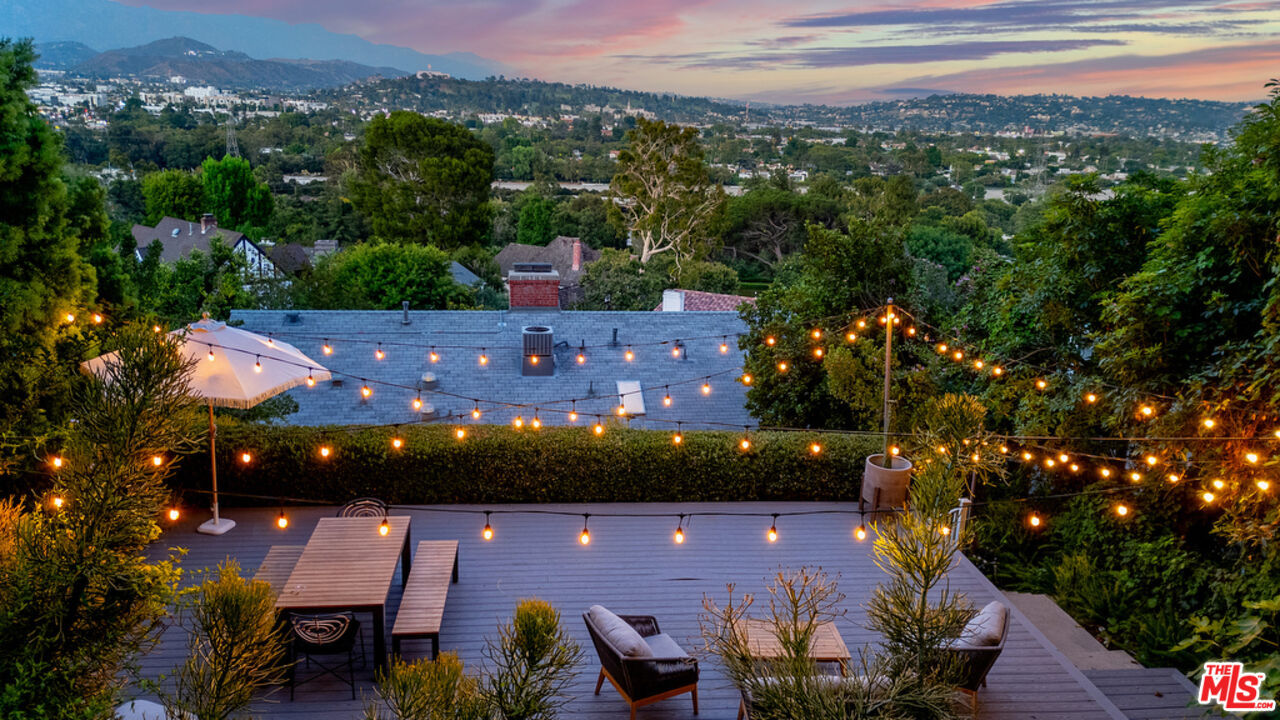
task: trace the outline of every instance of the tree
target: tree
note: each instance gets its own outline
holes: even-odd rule
[[[88,718],[108,717],[126,678],[123,670],[161,632],[178,577],[173,560],[149,561],[145,550],[161,534],[157,519],[170,494],[165,484],[183,452],[189,452],[200,435],[201,418],[188,384],[190,369],[170,335],[153,333],[149,327],[126,326],[112,339],[119,361],[106,364],[104,377],[87,378],[74,406],[77,421],[68,432],[61,456],[36,507],[23,507],[9,500],[0,504],[0,717]]]
[[[835,228],[840,212],[839,198],[811,190],[808,194],[801,195],[789,189],[776,187],[771,184],[754,188],[740,196],[729,199],[726,206],[725,235],[726,252],[746,257],[771,267],[800,249],[806,237],[806,225],[812,223]]]
[[[659,268],[648,268],[623,250],[604,249],[599,259],[587,265],[581,280],[584,296],[579,308],[587,310],[625,310],[638,311],[651,310],[661,302],[663,289],[667,286],[667,279]]]
[[[931,260],[945,267],[950,280],[955,282],[969,267],[969,261],[974,242],[966,236],[941,227],[925,225],[914,225],[908,232],[905,247],[915,257]]]
[[[198,220],[205,206],[204,188],[199,178],[188,172],[181,170],[165,170],[147,175],[143,178],[142,191],[146,208],[146,223],[153,226],[164,217],[169,216],[190,221]]]
[[[559,710],[569,699],[566,691],[576,675],[575,666],[584,658],[581,648],[561,624],[559,612],[547,602],[533,598],[519,600],[512,622],[499,628],[498,640],[486,640],[485,655],[493,667],[488,682],[487,691],[498,717],[504,720],[539,720],[555,718]]]
[[[225,156],[221,161],[206,157],[202,165],[201,181],[203,186],[204,210],[213,214],[219,223],[232,228],[264,225],[272,214],[273,202],[271,191],[265,183],[257,183],[248,161],[237,157]]]
[[[322,259],[308,274],[296,280],[293,289],[295,306],[316,309],[400,309],[402,301],[408,301],[413,309],[447,309],[466,305],[471,299],[470,292],[453,281],[450,271],[450,257],[442,250],[429,246],[366,243]]]
[[[552,200],[536,194],[526,199],[519,213],[517,227],[517,243],[544,246],[554,238],[552,223],[552,213],[556,203]]]
[[[656,255],[669,252],[675,256],[677,264],[687,259],[697,259],[709,253],[716,236],[724,204],[723,188],[711,182],[697,137],[697,130],[639,118],[636,129],[627,133],[628,147],[619,154],[618,168],[611,182],[611,191],[620,201],[617,210],[640,252],[639,261],[646,264]]]
[[[104,222],[92,208],[75,209],[61,174],[63,164],[59,136],[41,117],[26,93],[37,81],[32,65],[35,55],[31,42],[0,39],[0,358],[0,432],[9,432],[21,425],[23,435],[37,435],[47,430],[49,406],[66,386],[64,358],[59,355],[59,343],[79,333],[66,321],[67,315],[80,316],[95,296],[95,273],[81,255],[80,232],[99,233]]]
[[[480,241],[487,235],[490,220],[489,193],[493,179],[494,151],[464,127],[408,111],[396,111],[385,117],[375,117],[366,127],[356,176],[350,181],[352,198],[360,212],[370,218],[375,235],[387,241],[405,243],[428,243],[447,249]]]

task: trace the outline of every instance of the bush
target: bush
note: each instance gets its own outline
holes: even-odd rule
[[[531,720],[556,717],[558,709],[568,701],[566,689],[576,675],[574,668],[584,658],[580,647],[562,627],[559,613],[552,605],[537,599],[524,599],[519,602],[512,622],[500,628],[498,640],[487,640],[485,655],[494,666],[488,682],[488,693],[497,715],[505,720]]]
[[[397,720],[486,720],[491,717],[488,700],[484,697],[479,681],[464,674],[462,662],[454,652],[444,652],[435,660],[424,659],[411,663],[395,660],[386,674],[379,674],[374,698],[366,702],[364,720],[381,720],[385,718]]]
[[[466,439],[458,441],[450,424],[394,428],[278,427],[225,422],[218,430],[219,487],[226,492],[286,496],[338,503],[360,496],[373,495],[395,504],[795,500],[849,500],[858,496],[863,458],[876,450],[874,437],[824,436],[822,455],[812,456],[807,447],[814,438],[791,433],[753,432],[751,452],[738,450],[740,434],[725,432],[686,432],[681,446],[672,445],[670,433],[610,426],[601,437],[584,428],[566,427],[519,431],[506,426],[468,425]],[[195,489],[207,487],[207,458],[190,458],[180,482]],[[321,444],[332,449],[327,459],[318,455]],[[392,437],[403,438],[403,448],[392,449]],[[242,464],[240,453],[248,451],[254,460]]]

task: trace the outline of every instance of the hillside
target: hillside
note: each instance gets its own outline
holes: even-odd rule
[[[301,90],[336,86],[375,76],[394,76],[406,74],[402,70],[386,67],[371,67],[346,61],[281,59],[259,60],[239,52],[223,51],[191,39],[178,37],[159,40],[142,46],[107,51],[96,55],[70,68],[70,72],[88,77],[108,77],[129,76],[151,79],[166,79],[173,76],[183,76],[188,83],[209,84],[230,88],[266,88],[286,90]]]
[[[35,49],[39,56],[35,64],[35,68],[62,69],[67,69],[98,55],[99,51],[78,42],[49,42],[47,43],[36,43]]]
[[[519,79],[491,79],[476,81],[434,77],[406,77],[361,83],[352,87],[323,91],[324,99],[337,105],[359,108],[399,107],[425,112],[442,111],[459,117],[480,112],[546,116],[599,114],[604,107],[619,115],[629,108],[650,112],[665,120],[695,123],[748,122],[753,125],[798,124],[892,131],[1018,133],[1117,134],[1174,138],[1196,142],[1221,140],[1251,105],[1211,101],[1154,99],[1123,96],[1079,97],[1060,95],[1011,96],[956,94],[846,106],[751,106],[749,113],[744,103],[685,96]]]

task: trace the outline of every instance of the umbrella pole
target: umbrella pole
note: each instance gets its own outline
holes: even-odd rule
[[[218,498],[216,460],[216,427],[212,399],[208,403],[209,411],[209,447],[211,463],[212,497],[212,506],[213,518],[197,527],[197,531],[205,534],[220,535],[235,527],[235,522],[229,519],[225,520],[220,518]]]

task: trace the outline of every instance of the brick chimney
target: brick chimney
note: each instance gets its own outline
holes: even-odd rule
[[[559,291],[560,281],[559,274],[547,263],[516,263],[508,275],[507,282],[509,294],[509,305],[512,310],[523,309],[534,309],[559,308]]]
[[[572,262],[571,269],[576,272],[581,270],[582,264],[582,249],[580,237],[573,237],[572,254]]]
[[[201,220],[201,234],[204,235],[210,230],[216,230],[217,226],[215,216],[211,213],[203,213]]]

